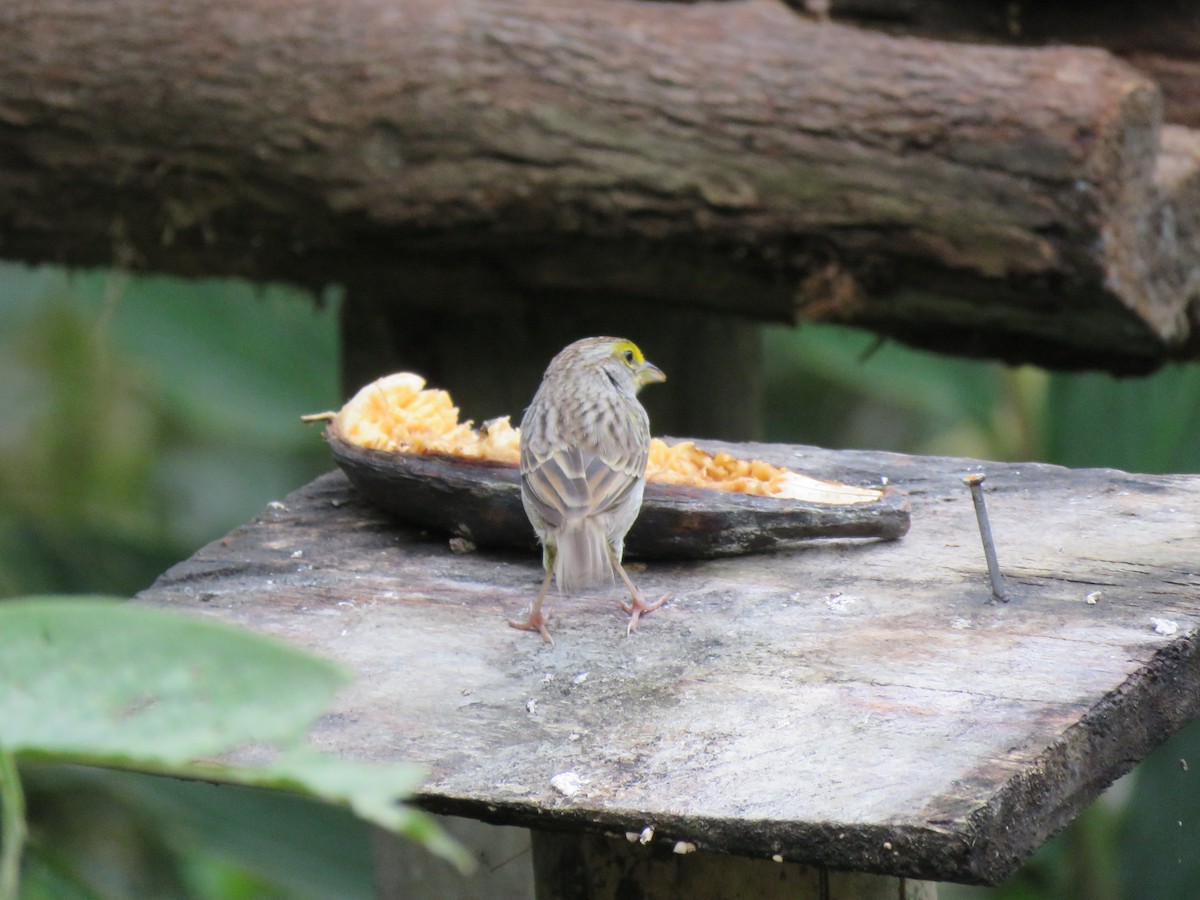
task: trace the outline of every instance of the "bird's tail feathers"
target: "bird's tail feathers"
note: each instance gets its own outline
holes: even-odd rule
[[[612,582],[614,575],[608,552],[605,532],[594,518],[565,521],[558,536],[555,563],[555,580],[560,590],[569,592],[597,585],[605,581]]]

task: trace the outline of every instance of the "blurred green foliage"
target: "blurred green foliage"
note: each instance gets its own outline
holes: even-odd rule
[[[281,288],[257,289],[238,284],[10,268],[0,270],[0,596],[51,591],[134,592],[174,562],[254,515],[262,506],[330,467],[323,443],[296,417],[337,406],[336,301],[315,307],[311,298]],[[1109,466],[1144,472],[1200,472],[1200,369],[1175,367],[1145,379],[1121,381],[1097,374],[1062,374],[931,356],[840,328],[769,329],[766,337],[767,437],[773,440],[1007,460],[1035,459],[1075,466]],[[109,869],[115,886],[86,896],[234,897],[370,896],[370,868],[364,826],[344,814],[310,803],[283,812],[262,806],[264,793],[242,789],[210,798],[180,794],[178,784],[42,772],[30,798],[36,826],[64,830],[64,854]],[[994,890],[941,886],[940,897],[1001,900],[1192,898],[1200,881],[1200,794],[1180,759],[1200,764],[1200,727],[1188,727],[1116,786],[1007,884]],[[98,851],[83,824],[91,815],[127,839]],[[286,877],[309,853],[330,876],[319,883]],[[154,877],[154,893],[133,893],[131,879]]]
[[[222,282],[199,282],[0,265],[0,597],[49,592],[134,593],[175,562],[259,512],[264,504],[330,468],[328,453],[313,431],[299,426],[298,415],[338,405],[336,301],[319,307],[299,292]],[[27,896],[107,898],[372,897],[368,827],[348,812],[309,800],[248,788],[196,785],[144,776],[50,766],[27,775],[31,839],[56,852],[37,855],[25,884]]]
[[[0,529],[0,596],[69,591],[133,594],[172,563],[256,513],[268,498],[278,497],[329,467],[328,453],[312,431],[298,426],[298,415],[337,405],[336,303],[315,310],[311,298],[282,288],[255,289],[239,283],[127,277],[109,273],[67,274],[59,270],[0,266]]]

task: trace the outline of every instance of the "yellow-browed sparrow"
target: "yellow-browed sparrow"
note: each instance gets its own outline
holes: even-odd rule
[[[598,336],[574,342],[553,358],[521,423],[520,456],[522,502],[542,546],[545,577],[526,619],[509,621],[513,627],[537,631],[552,644],[542,606],[552,577],[560,590],[570,592],[598,584],[618,574],[633,598],[621,607],[631,614],[627,632],[635,631],[641,614],[659,608],[666,598],[649,605],[622,567],[624,539],[641,509],[650,439],[649,417],[635,395],[643,385],[666,380],[663,372],[645,359],[641,350],[629,340]]]

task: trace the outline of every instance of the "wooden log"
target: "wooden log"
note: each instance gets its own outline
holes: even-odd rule
[[[1169,357],[1193,354],[1190,311],[1198,246],[1177,196],[1155,182],[1160,100],[1154,84],[1103,52],[1065,48],[1015,49],[898,38],[812,21],[774,0],[678,5],[619,0],[410,0],[301,0],[283,17],[268,0],[209,0],[181,5],[164,0],[19,0],[0,7],[6,52],[0,59],[0,244],[7,258],[288,280],[316,286],[336,281],[433,311],[536,319],[610,304],[716,312],[756,320],[826,319],[860,325],[935,349],[1051,364],[1145,372]]]
[[[1156,0],[1131,6],[1128,0],[1098,0],[1085,4],[1061,3],[998,3],[988,0],[836,0],[827,0],[831,19],[895,33],[961,41],[1002,43],[1024,45],[1067,44],[1101,47],[1110,50],[1155,80],[1163,90],[1165,121],[1192,127],[1200,126],[1200,7],[1189,0]]]
[[[900,541],[699,562],[651,564],[634,576],[645,593],[674,598],[628,638],[615,589],[557,599],[553,647],[504,623],[528,604],[542,576],[538,554],[453,553],[442,538],[405,528],[357,498],[340,472],[322,477],[168,572],[136,602],[198,612],[283,637],[336,659],[358,676],[312,735],[319,747],[355,758],[425,763],[433,772],[418,800],[432,811],[543,831],[647,836],[651,852],[689,842],[700,851],[925,880],[1000,882],[1120,775],[1200,711],[1199,575],[1194,550],[1200,535],[1200,477],[1064,469],[1031,463],[986,465],[989,510],[1011,601],[992,604],[964,474],[980,470],[978,461],[740,444],[731,450],[827,478],[859,482],[883,475],[913,498],[913,529]]]

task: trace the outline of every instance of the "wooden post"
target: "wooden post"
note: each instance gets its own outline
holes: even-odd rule
[[[818,866],[772,860],[731,857],[727,855],[686,850],[671,844],[641,845],[640,840],[589,834],[571,834],[548,831],[533,831],[534,874],[537,900],[620,900],[631,896],[646,900],[726,900],[731,897],[752,900],[936,900],[936,884],[897,877],[838,871]]]
[[[343,390],[348,395],[383,373],[407,369],[424,375],[431,385],[449,390],[465,416],[479,421],[508,413],[518,422],[552,356],[576,338],[606,334],[631,338],[668,374],[668,383],[642,393],[655,434],[680,434],[743,440],[760,437],[762,413],[761,326],[749,320],[679,310],[615,304],[589,307],[566,300],[550,309],[531,309],[517,298],[498,298],[495,287],[473,286],[470,301],[444,292],[445,282],[439,281],[433,290],[408,286],[399,294],[376,287],[348,288],[342,311]]]

